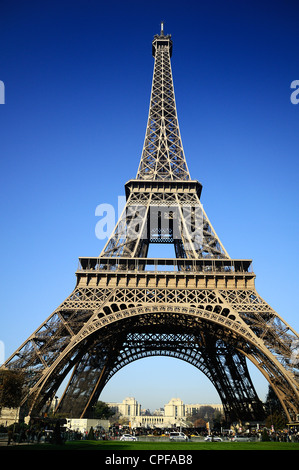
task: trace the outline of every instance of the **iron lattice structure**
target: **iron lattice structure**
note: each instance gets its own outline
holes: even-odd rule
[[[183,149],[178,123],[171,68],[172,40],[170,35],[165,35],[162,28],[161,33],[155,36],[152,44],[155,61],[148,121],[142,154],[136,178],[125,184],[126,206],[114,230],[99,257],[80,258],[75,289],[70,295],[15,352],[1,368],[26,372],[22,406],[25,413],[32,415],[45,411],[55,393],[70,373],[70,378],[58,406],[59,411],[75,417],[87,417],[110,378],[121,368],[133,361],[149,356],[162,355],[177,358],[192,364],[209,378],[217,390],[222,401],[227,420],[258,420],[264,417],[263,405],[257,395],[247,367],[247,360],[251,361],[266,378],[278,397],[289,420],[296,420],[299,411],[298,363],[296,354],[299,342],[298,334],[257,294],[251,260],[231,259],[216,234],[200,202],[202,184],[190,178]],[[175,258],[155,259],[147,258],[149,243],[170,243],[174,245]]]

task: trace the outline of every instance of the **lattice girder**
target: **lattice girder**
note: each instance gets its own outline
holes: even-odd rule
[[[155,54],[155,60],[149,114],[147,128],[141,159],[137,175],[137,179],[146,180],[189,180],[190,176],[188,170],[181,139],[177,115],[173,83],[170,59],[170,54],[171,42],[170,38],[165,38],[164,43],[156,47]]]
[[[95,259],[85,260],[77,272],[78,281],[76,289],[66,300],[5,364],[6,368],[30,370],[30,391],[26,390],[26,396],[37,393],[35,404],[37,408],[42,407],[73,366],[86,354],[93,339],[102,329],[109,328],[111,342],[119,322],[125,322],[135,316],[141,324],[144,315],[181,315],[219,327],[223,335],[221,339],[233,347],[235,351],[248,357],[264,375],[278,395],[290,419],[298,412],[298,384],[294,377],[295,370],[290,362],[292,351],[291,346],[299,336],[259,297],[253,286],[254,273],[246,271],[235,272],[241,266],[240,262],[234,261],[234,270],[227,270],[229,260],[192,261],[194,269],[186,271],[188,260],[176,260],[184,264],[185,270],[172,272],[166,271],[146,271],[138,268],[142,261],[124,270],[121,263],[112,265],[110,259],[97,258],[100,268],[95,270]],[[267,327],[269,332],[262,337],[260,333]],[[230,283],[235,288],[227,288]],[[232,406],[228,399],[228,409]],[[221,262],[223,271],[219,272]],[[45,330],[52,333],[44,335]],[[214,365],[217,357],[213,357]],[[204,270],[200,273],[199,266]]]

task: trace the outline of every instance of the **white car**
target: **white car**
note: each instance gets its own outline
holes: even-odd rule
[[[121,436],[120,440],[123,441],[137,441],[137,437],[134,436],[130,434],[125,434]]]
[[[170,432],[169,437],[170,440],[175,441],[181,441],[188,440],[188,436],[181,432]]]
[[[203,440],[208,441],[214,441],[221,442],[223,440],[219,437],[215,436],[208,436]]]

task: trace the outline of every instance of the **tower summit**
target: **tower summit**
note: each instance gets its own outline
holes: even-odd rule
[[[152,44],[152,52],[155,59],[149,113],[145,139],[140,163],[136,179],[167,180],[190,180],[190,175],[188,170],[183,148],[178,121],[170,59],[172,54],[172,41],[170,35],[164,35],[163,26],[162,22],[161,29],[161,34],[154,37]]]
[[[170,59],[172,56],[172,44],[171,35],[164,35],[164,23],[162,20],[161,25],[161,30],[160,35],[155,35],[153,40],[152,43],[152,53],[153,57],[155,57],[156,51],[160,46],[164,46],[168,48],[169,48],[169,53]]]

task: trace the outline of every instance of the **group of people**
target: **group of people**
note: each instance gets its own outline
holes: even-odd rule
[[[36,431],[33,429],[27,428],[29,429],[22,429],[18,432],[14,432],[12,428],[9,428],[7,433],[8,437],[7,445],[8,444],[9,445],[13,443],[26,443],[41,442],[42,439],[46,440],[46,435],[45,431],[40,430]]]

